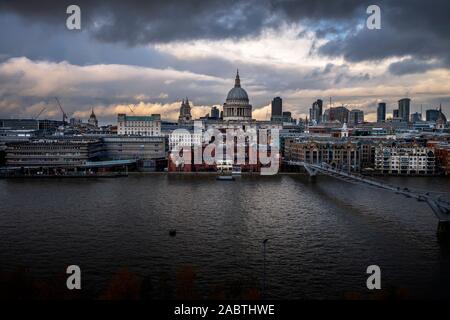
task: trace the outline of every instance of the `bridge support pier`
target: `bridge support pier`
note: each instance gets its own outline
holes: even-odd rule
[[[313,168],[306,165],[304,167],[308,173],[310,177],[315,177],[317,174],[317,170],[316,170]]]
[[[440,220],[438,224],[437,233],[439,239],[446,240],[450,240],[450,221]]]

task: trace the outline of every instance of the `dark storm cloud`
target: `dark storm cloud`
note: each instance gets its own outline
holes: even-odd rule
[[[450,1],[446,0],[427,1],[419,0],[409,1],[378,1],[382,11],[381,18],[382,30],[369,30],[365,27],[361,29],[355,26],[353,30],[340,37],[333,39],[318,49],[319,53],[328,56],[343,56],[348,61],[353,62],[381,60],[390,57],[397,57],[410,56],[414,59],[420,60],[439,59],[446,67],[450,67],[450,26],[448,22],[450,9]],[[414,63],[404,63],[402,68],[400,64],[392,66],[391,71],[404,74],[410,71],[414,73],[427,71],[435,66],[431,64],[422,64],[418,61],[414,67]],[[361,19],[361,23],[365,24],[365,20]]]
[[[50,24],[61,29],[65,28],[65,10],[68,5],[75,3],[81,7],[83,27],[88,29],[96,38],[106,42],[122,42],[132,45],[181,40],[204,39],[239,38],[258,34],[267,26],[276,27],[283,22],[297,22],[301,20],[309,20],[314,21],[331,19],[337,21],[349,18],[354,15],[356,9],[363,13],[364,1],[358,0],[317,1],[313,0],[298,1],[286,0],[246,0],[234,1],[212,0],[189,0],[141,1],[134,0],[124,1],[99,0],[95,1],[78,0],[74,1],[51,1],[47,0],[34,2],[19,0],[12,1],[0,0],[0,11],[13,13],[26,18],[31,22]],[[327,27],[329,31],[333,27]]]
[[[365,0],[328,0],[324,1],[312,0],[275,0],[270,2],[272,8],[282,13],[293,21],[306,18],[317,22],[321,20],[337,20],[335,21],[346,19],[353,16],[358,9],[365,8],[369,2]]]
[[[107,43],[123,43],[129,46],[136,46],[144,44],[201,39],[210,39],[239,38],[258,35],[266,27],[276,28],[284,22],[301,22],[318,37],[330,40],[315,51],[326,56],[342,56],[349,62],[373,60],[381,60],[388,57],[401,57],[408,56],[422,60],[433,58],[441,60],[446,67],[450,66],[450,25],[448,21],[450,9],[450,0],[427,1],[421,0],[379,0],[375,1],[357,0],[242,0],[238,1],[206,0],[125,1],[113,0],[99,0],[95,1],[79,0],[8,1],[0,0],[0,12],[21,16],[31,24],[50,25],[54,30],[69,33],[65,28],[65,10],[68,5],[75,3],[82,7],[82,28],[97,40]],[[382,10],[382,29],[375,31],[356,27],[364,23],[367,16],[365,10],[369,4],[378,4]]]
[[[424,59],[433,57],[441,59],[450,66],[450,25],[448,21],[450,9],[450,1],[446,0],[427,1],[421,0],[380,0],[376,1],[346,0],[321,1],[313,0],[242,0],[238,1],[206,0],[125,1],[111,0],[44,1],[0,0],[0,10],[21,16],[33,23],[49,24],[61,30],[65,29],[65,10],[68,5],[75,3],[82,8],[83,27],[99,40],[113,43],[118,42],[134,45],[153,43],[162,43],[180,40],[238,38],[257,35],[266,27],[277,27],[283,22],[302,22],[319,37],[329,37],[330,41],[319,49],[319,53],[330,56],[343,56],[349,61],[379,60],[388,57],[409,55]],[[366,14],[365,10],[369,4],[378,4],[382,10],[382,29],[377,31],[356,28],[357,23],[365,23]]]
[[[423,61],[415,60],[411,59],[408,59],[390,64],[389,69],[389,73],[396,75],[403,75],[408,74],[421,73],[425,72],[429,70],[438,68],[442,66],[440,63]]]
[[[151,67],[167,67],[173,60],[149,46],[141,46],[129,47],[123,44],[117,43],[113,43],[99,42],[92,39],[87,32],[69,32],[64,29],[56,29],[51,25],[47,24],[31,27],[29,23],[24,23],[24,19],[18,17],[10,14],[0,16],[0,62],[12,57],[19,57],[24,56],[33,60],[68,61],[74,64],[84,65],[87,64],[124,64]]]

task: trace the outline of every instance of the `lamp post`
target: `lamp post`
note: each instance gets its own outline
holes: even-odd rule
[[[262,243],[263,243],[263,284],[262,297],[264,300],[265,296],[266,280],[266,244],[268,240],[269,239],[264,239]]]

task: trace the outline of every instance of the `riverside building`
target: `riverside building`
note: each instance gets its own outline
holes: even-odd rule
[[[142,136],[161,136],[161,118],[159,114],[154,114],[150,116],[128,116],[125,114],[118,114],[117,127],[117,131],[118,135],[126,135],[133,136],[131,135]]]
[[[284,143],[285,148],[284,153],[285,159],[289,161],[296,161],[314,164],[319,164],[326,163],[339,170],[354,172],[360,171],[361,167],[361,149],[359,143],[351,141],[328,138],[326,139],[286,139]]]
[[[103,154],[103,147],[100,139],[80,138],[71,137],[69,138],[50,138],[11,143],[8,144],[6,150],[6,164],[10,167],[49,167],[68,168],[83,165],[87,162],[100,158]]]
[[[394,142],[389,144],[383,143],[376,147],[375,152],[375,170],[382,174],[403,175],[431,175],[435,173],[435,155],[433,149],[415,144],[398,144]]]

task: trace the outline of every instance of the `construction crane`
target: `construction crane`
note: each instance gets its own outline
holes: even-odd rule
[[[134,110],[132,109],[130,105],[128,105],[128,107],[132,113],[133,114],[134,114]],[[135,104],[133,104],[133,107],[135,107]]]
[[[38,119],[41,114],[46,110],[46,107],[43,107],[40,111],[34,118],[35,121],[36,119],[38,130],[40,129],[40,121]]]
[[[46,110],[46,107],[43,107],[40,111],[34,118],[34,120],[37,120],[42,113]]]
[[[66,123],[67,117],[68,119],[67,115],[62,107],[58,98],[56,96],[55,98],[60,109],[62,113],[63,119],[63,125],[67,124]]]

